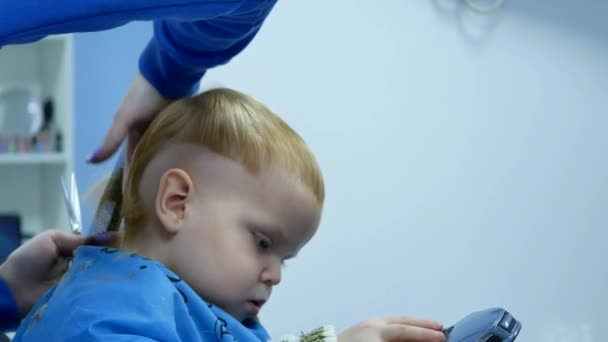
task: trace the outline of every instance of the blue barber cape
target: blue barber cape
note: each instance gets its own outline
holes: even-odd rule
[[[160,263],[140,256],[115,249],[100,247],[84,246],[77,249],[70,268],[61,281],[47,292],[31,311],[16,333],[14,341],[76,342],[89,341],[161,341],[166,342],[187,341],[269,341],[270,337],[266,330],[255,320],[238,321],[219,308],[205,301],[174,273]]]

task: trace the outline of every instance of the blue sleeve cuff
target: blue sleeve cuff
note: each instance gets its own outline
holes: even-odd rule
[[[201,79],[208,69],[227,63],[249,45],[259,31],[277,0],[247,2],[238,10],[211,18],[196,21],[162,20],[154,21],[154,35],[142,53],[139,60],[139,68],[142,75],[147,80],[164,96],[170,99],[174,99],[194,94],[198,91]]]
[[[20,323],[20,315],[18,307],[15,299],[12,292],[5,281],[1,276],[0,279],[0,331],[9,331],[16,330]]]
[[[157,38],[153,37],[146,46],[141,55],[139,61],[139,68],[142,75],[160,94],[169,99],[176,99],[196,93],[199,87],[200,81],[206,70],[197,70],[180,64],[160,48]]]

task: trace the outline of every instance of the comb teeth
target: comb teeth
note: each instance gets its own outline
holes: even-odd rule
[[[116,202],[112,201],[105,201],[101,203],[96,213],[94,221],[86,235],[90,236],[99,234],[107,231],[113,216],[114,210],[116,206]]]
[[[122,187],[125,153],[123,148],[120,154],[114,169],[109,179],[98,206],[95,215],[95,217],[88,231],[88,235],[95,235],[110,231],[119,231],[122,218],[121,210],[122,204]]]

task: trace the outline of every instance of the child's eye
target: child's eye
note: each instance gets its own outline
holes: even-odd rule
[[[261,250],[267,250],[271,247],[272,241],[266,236],[262,234],[258,233],[254,233],[255,242],[257,247]]]

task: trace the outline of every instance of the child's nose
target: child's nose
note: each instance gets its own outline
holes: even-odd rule
[[[266,284],[273,286],[280,284],[281,279],[282,267],[281,262],[271,262],[266,269],[262,272],[261,277],[261,281]]]

